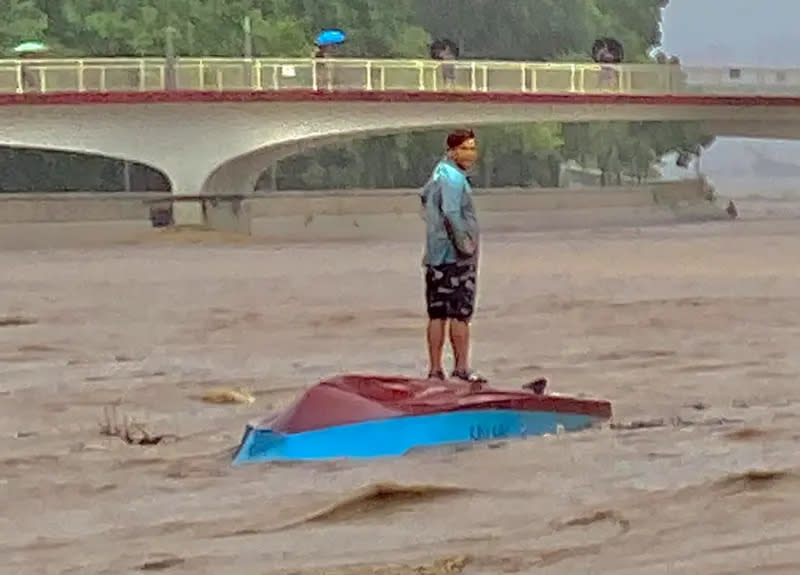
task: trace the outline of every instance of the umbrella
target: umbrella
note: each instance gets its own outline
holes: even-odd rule
[[[620,63],[624,58],[624,49],[621,43],[614,38],[608,37],[603,37],[597,39],[594,43],[591,50],[593,60],[598,63]]]
[[[43,52],[48,48],[43,43],[35,41],[27,41],[17,45],[14,49],[14,53],[24,53]]]
[[[319,46],[342,44],[346,39],[346,35],[341,29],[327,29],[320,32],[317,36],[315,42]]]
[[[438,60],[443,59],[444,54],[449,51],[455,59],[459,54],[458,46],[450,39],[445,38],[443,39],[438,39],[433,42],[430,47],[430,57]]]

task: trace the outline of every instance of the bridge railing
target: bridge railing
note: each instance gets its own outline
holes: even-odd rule
[[[664,64],[640,64],[602,65],[590,63],[339,59],[272,59],[180,58],[171,68],[163,58],[108,58],[104,59],[50,59],[0,60],[0,93],[63,92],[161,91],[169,89],[218,91],[261,90],[270,91],[292,89],[327,90],[523,93],[596,93],[665,94],[691,93],[734,94],[742,93],[800,95],[800,70],[756,68],[703,68]]]

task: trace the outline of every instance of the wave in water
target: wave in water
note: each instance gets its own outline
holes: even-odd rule
[[[219,533],[213,538],[223,538],[281,531],[312,523],[332,524],[360,520],[375,516],[387,516],[402,508],[427,504],[433,501],[472,493],[476,490],[452,486],[426,485],[404,485],[393,483],[374,483],[348,493],[331,503],[303,513],[296,518],[279,525],[268,528],[243,528],[230,532]]]

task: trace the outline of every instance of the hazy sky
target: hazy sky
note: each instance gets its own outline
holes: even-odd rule
[[[758,66],[800,66],[800,0],[671,0],[663,14],[663,45],[667,52],[677,55],[687,64]]]
[[[663,14],[663,47],[667,53],[678,55],[685,64],[727,66],[800,66],[800,0],[671,0]],[[746,193],[767,189],[800,189],[800,175],[788,175],[800,169],[800,141],[751,140],[732,138],[720,138],[704,156],[703,168],[723,193],[735,194],[739,191]],[[765,158],[786,164],[781,170],[764,164],[758,158]]]

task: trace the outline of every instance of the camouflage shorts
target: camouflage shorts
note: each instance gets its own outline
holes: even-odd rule
[[[427,313],[430,319],[454,319],[467,322],[471,320],[474,310],[477,284],[477,270],[474,262],[459,262],[426,267],[425,278]]]

